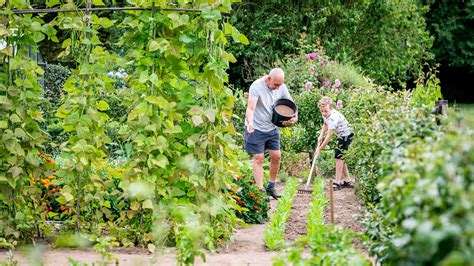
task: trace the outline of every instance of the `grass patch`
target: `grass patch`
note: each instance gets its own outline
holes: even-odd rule
[[[457,104],[453,105],[453,108],[459,108],[461,112],[462,120],[462,125],[469,128],[474,129],[474,104]]]

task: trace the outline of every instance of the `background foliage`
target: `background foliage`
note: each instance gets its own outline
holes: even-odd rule
[[[322,45],[327,52],[343,63],[350,62],[363,68],[367,75],[381,83],[402,83],[416,76],[426,60],[433,59],[430,50],[433,41],[427,30],[424,15],[427,9],[419,3],[410,1],[294,1],[278,0],[280,1],[244,1],[235,7],[235,11],[232,18],[234,24],[253,41],[249,47],[232,47],[231,51],[238,57],[238,64],[232,69],[233,79],[237,84],[247,85],[255,78],[271,68],[277,60],[282,60],[286,54],[297,54],[317,45]]]

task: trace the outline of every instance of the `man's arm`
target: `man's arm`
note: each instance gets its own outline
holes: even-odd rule
[[[252,133],[254,130],[253,120],[254,110],[255,110],[257,101],[249,99],[248,102],[246,112],[247,127],[247,131],[248,133]]]

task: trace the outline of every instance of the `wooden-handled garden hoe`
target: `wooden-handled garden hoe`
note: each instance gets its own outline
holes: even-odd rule
[[[316,161],[319,156],[319,153],[318,156],[314,156],[312,163],[310,172],[304,189],[298,189],[297,193],[300,194],[310,194],[314,191],[313,190],[309,190],[307,189],[311,180],[311,178],[313,174],[314,169]]]

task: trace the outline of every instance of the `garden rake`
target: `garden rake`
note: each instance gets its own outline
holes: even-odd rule
[[[309,185],[311,178],[313,174],[314,169],[316,161],[319,156],[320,155],[316,156],[313,159],[310,172],[304,189],[298,189],[297,193],[300,194],[312,194],[313,190],[309,190],[307,189]]]

